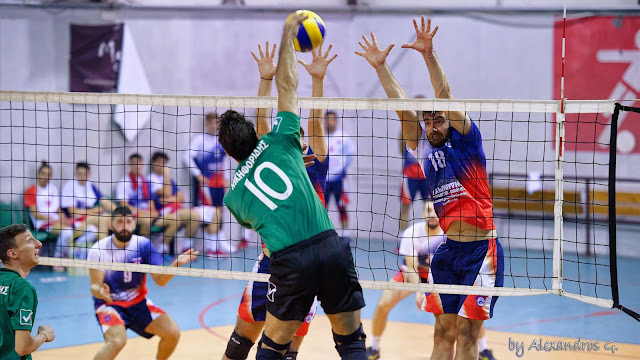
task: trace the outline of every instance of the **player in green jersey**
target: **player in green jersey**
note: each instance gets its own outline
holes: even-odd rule
[[[278,112],[271,132],[258,139],[253,124],[237,112],[229,110],[220,117],[218,129],[219,140],[226,153],[239,162],[224,201],[230,211],[241,225],[257,230],[271,253],[271,276],[268,284],[265,329],[256,355],[256,359],[281,359],[288,349],[294,334],[307,314],[316,295],[331,323],[337,350],[342,359],[366,359],[365,338],[360,321],[360,310],[365,304],[356,273],[349,243],[337,235],[328,216],[309,179],[301,156],[300,135],[300,119],[297,115],[297,65],[293,45],[293,39],[306,15],[296,14],[285,23],[276,73],[276,85],[279,93]]]
[[[0,268],[0,356],[1,360],[31,359],[31,353],[35,352],[44,342],[49,342],[55,340],[55,334],[51,326],[40,326],[35,337],[30,335],[35,318],[38,301],[36,292],[33,286],[25,279],[31,269],[39,263],[39,253],[42,243],[33,237],[27,226],[23,224],[15,224],[0,229],[0,259],[6,268]]]

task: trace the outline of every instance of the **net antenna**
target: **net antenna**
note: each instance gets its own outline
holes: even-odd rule
[[[554,235],[555,239],[553,253],[553,289],[562,294],[562,280],[563,248],[562,243],[563,237],[563,207],[564,197],[563,176],[564,146],[563,140],[565,135],[564,82],[565,56],[566,26],[566,8],[567,2],[565,0],[563,12],[563,30],[561,58],[560,105],[559,110],[556,116],[556,139],[555,184],[554,224]]]

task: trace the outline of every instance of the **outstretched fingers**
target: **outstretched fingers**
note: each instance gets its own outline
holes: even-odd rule
[[[385,53],[388,55],[393,47],[395,46],[395,44],[391,44],[385,49]]]

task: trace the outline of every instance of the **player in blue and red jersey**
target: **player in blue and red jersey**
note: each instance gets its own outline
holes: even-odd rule
[[[126,328],[131,329],[143,337],[150,338],[157,334],[160,338],[156,359],[167,359],[175,349],[179,338],[179,329],[174,320],[161,309],[147,299],[146,274],[137,272],[90,269],[91,292],[93,297],[96,316],[104,335],[105,343],[93,359],[114,359],[126,343]],[[113,234],[97,242],[89,251],[88,258],[91,261],[163,265],[163,256],[155,248],[149,239],[132,233],[137,224],[129,207],[120,206],[113,211],[110,227]],[[171,266],[181,266],[195,259],[197,252],[190,249],[176,258]],[[164,286],[172,279],[173,275],[159,274],[151,274],[152,279],[160,286]]]
[[[246,359],[248,353],[263,329],[267,311],[266,308],[268,284],[264,282],[249,281],[246,287],[239,306],[237,322],[222,360],[241,360]],[[318,196],[324,205],[329,158],[322,121],[322,110],[311,110],[308,126],[309,130],[309,146],[303,142],[304,130],[300,128],[302,146],[307,173]],[[258,96],[270,96],[272,87],[272,79],[275,75],[276,66],[274,60],[276,45],[271,49],[267,41],[265,54],[259,45],[260,54],[259,58],[252,53],[258,64],[261,79]],[[328,65],[336,55],[329,59],[327,58],[331,45],[325,54],[313,52],[313,60],[311,64],[302,63],[313,78],[313,87],[312,96],[321,97],[324,93],[324,84],[323,80]],[[316,298],[308,314],[295,334],[292,344],[284,359],[289,360],[295,360],[303,338],[307,334],[310,323],[315,315],[318,303]],[[254,265],[253,272],[267,274],[271,274],[269,251],[263,244],[263,251]],[[257,109],[257,135],[260,137],[269,131],[269,109]],[[317,149],[316,153],[311,149]]]
[[[420,117],[413,111],[397,111],[402,123],[403,136],[408,148],[421,164],[440,224],[447,236],[447,241],[438,248],[432,260],[429,281],[438,284],[450,284],[500,288],[503,284],[503,250],[498,240],[493,219],[492,201],[487,179],[486,161],[479,129],[463,111],[431,111],[421,112]],[[460,359],[478,359],[478,336],[484,320],[491,318],[497,296],[454,295],[429,293],[427,297],[426,310],[435,314],[436,318],[432,359],[451,359],[454,355]],[[416,50],[422,54],[428,68],[436,98],[453,99],[448,81],[434,51],[432,41],[437,31],[437,27],[431,32],[431,20],[427,25],[423,16],[421,29],[414,19],[417,40],[402,47]],[[364,51],[360,53],[375,69],[385,91],[390,98],[406,98],[406,94],[393,76],[386,61],[393,44],[383,50],[379,48],[373,33],[370,41],[365,36],[360,44]]]

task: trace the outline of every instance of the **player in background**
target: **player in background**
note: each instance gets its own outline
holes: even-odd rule
[[[205,115],[204,126],[204,132],[196,134],[191,140],[189,151],[185,153],[185,162],[197,185],[197,205],[214,206],[214,218],[209,222],[208,230],[211,240],[217,242],[229,242],[227,235],[222,227],[223,201],[225,190],[228,186],[228,181],[230,162],[219,142],[217,134],[217,127],[218,115],[214,112],[210,112]],[[237,248],[230,248],[229,252],[234,252]]]
[[[415,111],[398,111],[404,137],[408,148],[421,164],[441,225],[447,236],[447,242],[439,247],[431,262],[429,281],[435,284],[452,284],[485,287],[501,287],[503,282],[504,261],[502,248],[498,240],[493,217],[492,201],[486,174],[486,161],[479,129],[463,111],[422,111],[419,118]],[[429,293],[426,300],[426,310],[435,314],[436,318],[432,359],[451,359],[455,355],[457,359],[476,360],[478,356],[478,337],[484,321],[492,317],[496,296],[475,296]],[[431,20],[427,25],[423,16],[420,28],[414,19],[417,38],[414,43],[402,45],[420,52],[426,63],[436,98],[453,99],[448,81],[434,51],[433,40],[438,28],[431,31]],[[364,36],[360,45],[365,52],[355,52],[366,59],[374,68],[385,91],[390,98],[407,98],[406,94],[392,74],[386,59],[394,45],[389,45],[384,51],[379,47],[372,32],[370,41]]]
[[[75,169],[75,178],[66,182],[62,187],[61,200],[61,207],[67,216],[75,222],[84,222],[84,227],[75,226],[75,231],[82,230],[86,232],[73,241],[73,247],[79,246],[73,257],[75,258],[86,259],[88,247],[92,246],[95,241],[108,235],[110,218],[109,214],[116,206],[113,202],[104,197],[96,185],[90,179],[90,165],[86,162],[77,162]],[[58,247],[69,253],[71,243],[60,243]],[[66,257],[67,253],[62,256]]]
[[[152,223],[158,218],[158,212],[152,199],[150,186],[143,172],[143,160],[141,155],[135,153],[129,156],[129,173],[122,178],[116,185],[115,192],[118,205],[128,207],[137,219],[138,231],[140,235],[148,238],[150,236]]]
[[[147,298],[146,273],[90,269],[90,289],[93,296],[94,306],[98,322],[104,335],[105,343],[95,356],[95,360],[114,359],[126,344],[126,329],[130,329],[143,337],[148,339],[156,335],[160,337],[156,359],[168,359],[177,345],[180,335],[179,327],[172,318]],[[113,211],[110,226],[113,234],[100,240],[90,249],[88,259],[90,261],[163,265],[163,258],[148,238],[132,234],[137,224],[129,207],[120,206]],[[190,249],[177,257],[170,266],[175,267],[185,265],[196,258],[197,252]],[[174,275],[160,274],[150,274],[156,285],[164,286],[172,279]]]
[[[228,154],[239,162],[224,202],[239,224],[257,231],[270,251],[271,261],[271,274],[267,292],[267,311],[264,330],[255,359],[281,359],[288,352],[295,333],[307,316],[316,296],[320,302],[331,323],[337,350],[343,359],[366,359],[365,338],[360,321],[360,310],[365,304],[357,277],[348,241],[338,236],[310,181],[302,159],[302,148],[300,144],[300,118],[294,112],[298,111],[297,85],[298,74],[293,42],[301,23],[309,16],[296,12],[288,18],[284,27],[275,78],[278,91],[278,111],[271,131],[258,139],[252,123],[233,110],[229,110],[220,117],[218,132],[222,146]]]
[[[268,287],[267,283],[250,281],[246,286],[238,311],[238,317],[234,331],[229,341],[223,360],[241,360],[246,359],[248,353],[264,328]],[[301,145],[307,156],[314,155],[310,160],[311,164],[306,167],[308,175],[317,194],[324,205],[324,196],[325,184],[328,167],[328,159],[322,119],[322,110],[313,109],[310,114],[308,125],[310,132],[309,140],[312,145],[308,147],[303,141],[304,132],[301,127]],[[276,66],[274,60],[276,49],[276,44],[272,49],[267,41],[264,53],[260,44],[258,46],[260,57],[251,52],[258,65],[259,73],[261,77],[258,96],[271,96],[272,80],[276,72]],[[312,77],[313,88],[312,97],[324,97],[324,78],[328,66],[337,55],[329,59],[330,46],[326,53],[322,55],[322,46],[318,51],[312,50],[313,61],[310,65],[300,61]],[[307,334],[310,323],[315,315],[317,304],[316,299],[303,323],[296,332],[289,350],[285,355],[284,360],[295,360],[304,336]],[[259,108],[256,113],[257,121],[257,136],[261,137],[269,132],[270,109]],[[263,252],[259,257],[254,267],[254,272],[270,274],[270,259],[268,249],[263,245]],[[316,155],[312,150],[315,145],[319,149]]]
[[[335,111],[327,111],[325,114],[325,122],[327,137],[328,152],[331,159],[327,179],[326,204],[327,210],[333,197],[338,208],[342,231],[342,236],[349,239],[351,235],[348,225],[348,215],[346,207],[349,201],[346,186],[347,176],[349,172],[349,168],[355,157],[356,148],[351,136],[344,132],[342,128],[338,126],[338,119]]]
[[[31,332],[36,316],[38,301],[36,290],[26,278],[32,268],[38,264],[40,259],[39,254],[42,243],[33,237],[27,226],[23,224],[13,224],[0,229],[0,260],[4,266],[0,271],[0,358],[10,360],[16,359],[25,360],[32,360],[31,354],[37,350],[43,343],[52,341],[56,338],[53,330],[49,325],[39,326],[36,335],[32,337]]]
[[[400,150],[403,154],[403,179],[401,185],[401,202],[400,225],[400,231],[401,233],[408,227],[410,215],[411,206],[418,193],[423,201],[427,201],[429,197],[426,180],[418,162],[412,154],[407,149],[406,144],[401,131],[399,138]],[[418,98],[425,98],[422,94],[415,97]]]
[[[403,257],[403,262],[400,266],[400,271],[393,277],[392,281],[397,282],[420,283],[427,283],[429,271],[430,259],[440,244],[446,241],[446,237],[439,225],[438,219],[432,202],[426,200],[422,215],[424,221],[416,222],[405,230],[402,235],[399,251],[399,255]],[[381,296],[372,319],[372,344],[367,350],[368,360],[380,359],[380,340],[385,329],[389,312],[402,300],[412,293],[408,291],[399,291],[385,290]],[[416,305],[421,309],[424,298],[424,293],[416,292]]]
[[[162,252],[166,254],[169,253],[169,247],[177,231],[184,226],[185,228],[185,237],[179,240],[173,249],[181,249],[176,251],[185,251],[191,248],[194,239],[200,226],[199,215],[193,210],[185,206],[185,201],[183,192],[179,189],[175,181],[171,178],[170,169],[168,165],[169,158],[165,152],[157,151],[152,155],[151,162],[151,171],[147,179],[151,192],[155,207],[158,211],[159,217],[153,224],[157,226],[163,227],[163,247]]]

